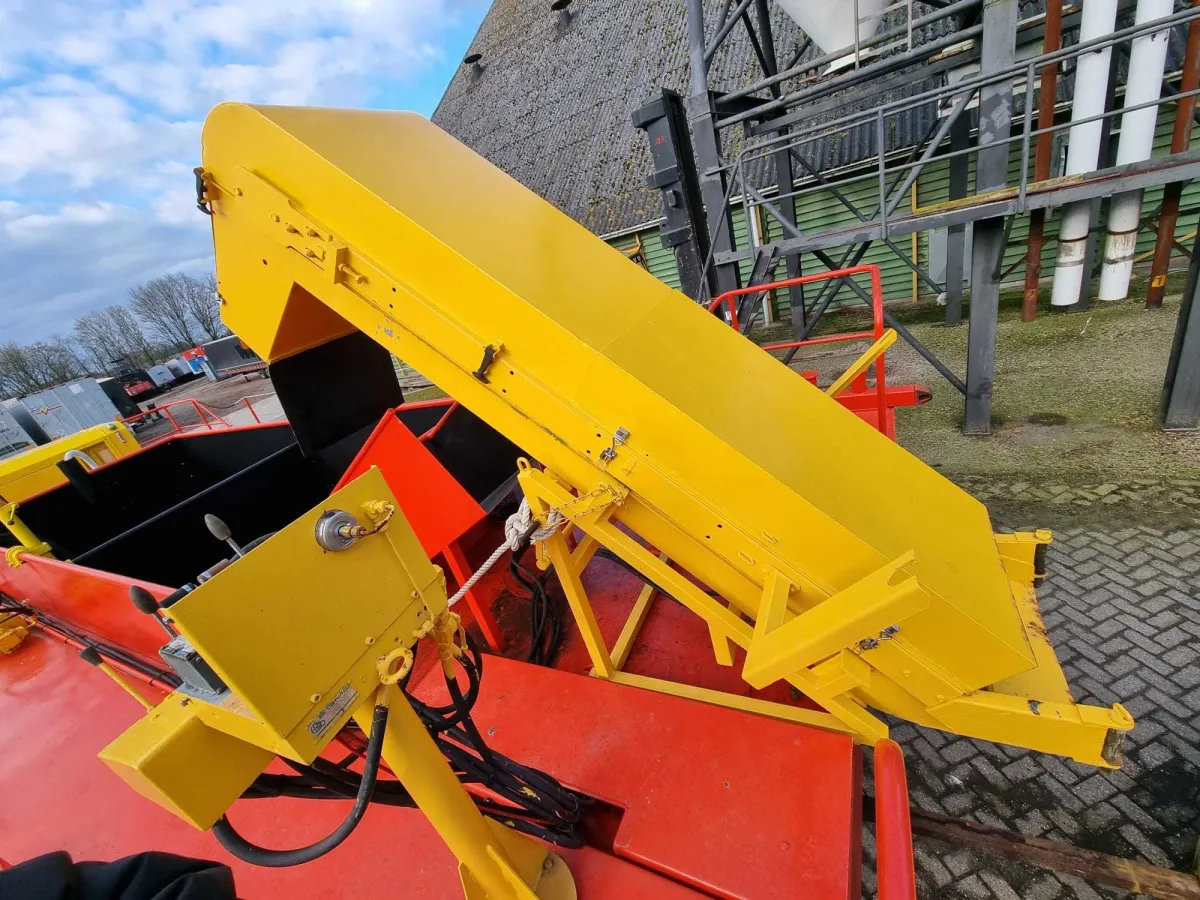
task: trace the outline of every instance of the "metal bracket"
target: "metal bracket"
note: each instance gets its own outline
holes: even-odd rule
[[[611,446],[600,453],[599,458],[604,466],[616,457],[616,448],[625,444],[630,435],[629,431],[623,427],[619,427],[614,434]]]
[[[485,384],[490,383],[486,373],[504,346],[501,344],[493,345],[489,344],[484,349],[483,357],[479,366],[472,374],[476,379]]]
[[[756,620],[754,639],[747,650],[742,676],[753,686],[759,688],[811,666],[839,651],[856,645],[858,641],[875,635],[929,606],[929,600],[916,578],[901,571],[915,559],[914,551],[909,551],[789,621],[785,621],[788,595],[792,586],[775,569],[769,571]]]
[[[199,210],[206,215],[211,217],[213,213],[207,193],[207,185],[205,179],[205,170],[201,167],[195,167],[193,171],[195,178],[196,205]]]

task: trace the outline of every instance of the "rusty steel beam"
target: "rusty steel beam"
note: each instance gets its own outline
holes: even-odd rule
[[[1025,270],[1025,283],[1021,321],[1032,321],[1036,316],[1044,241],[1045,209],[1036,209],[1031,212]],[[1040,76],[1040,89],[1038,123],[1039,130],[1053,127],[1057,88],[1057,63],[1043,66]],[[1062,8],[1059,2],[1051,2],[1046,5],[1046,17],[1043,53],[1051,53],[1061,48]],[[1034,182],[1050,178],[1053,133],[1047,132],[1038,135],[1036,143]]]
[[[1165,185],[1162,207],[1146,299],[1146,309],[1161,308],[1164,294],[1183,188],[1183,182],[1172,182]],[[1189,25],[1185,56],[1181,77],[1180,94],[1196,90],[1200,83],[1200,20],[1192,20]],[[1195,96],[1184,96],[1178,100],[1170,153],[1174,154],[1189,149],[1196,101]],[[1192,7],[1200,7],[1200,0],[1193,0]]]

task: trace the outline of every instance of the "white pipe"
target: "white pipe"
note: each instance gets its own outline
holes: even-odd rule
[[[1061,210],[1058,259],[1055,268],[1051,303],[1055,306],[1072,306],[1080,300],[1090,216],[1090,200],[1065,205]],[[1074,82],[1073,121],[1102,115],[1105,109],[1111,51],[1111,45],[1078,57]],[[1094,171],[1098,162],[1103,121],[1099,120],[1072,126],[1069,133],[1068,155],[1065,175],[1075,175]],[[1081,43],[1108,35],[1114,30],[1118,0],[1084,0],[1079,39]]]
[[[1105,250],[1098,299],[1106,301],[1120,301],[1127,297],[1133,265],[1142,204],[1142,191],[1136,190],[1114,196],[1110,202]],[[1164,30],[1133,40],[1124,103],[1125,108],[1158,100],[1161,93],[1170,29]],[[1158,109],[1155,105],[1142,109],[1125,112],[1122,117],[1116,165],[1122,165],[1151,158]],[[1134,24],[1141,25],[1172,14],[1174,0],[1138,0]]]
[[[99,467],[98,463],[88,454],[83,450],[73,449],[66,452],[63,457],[64,461],[79,460],[82,464],[86,464],[89,470],[94,470]]]

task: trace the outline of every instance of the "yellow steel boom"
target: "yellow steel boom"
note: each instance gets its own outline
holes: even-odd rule
[[[872,708],[937,728],[1056,753],[1105,767],[1120,764],[1120,735],[1134,724],[1125,710],[1075,705],[1042,625],[1033,588],[1035,555],[1049,533],[996,536],[983,505],[710,315],[426,120],[411,114],[225,104],[212,111],[204,127],[202,178],[211,209],[223,319],[252,348],[272,363],[359,329],[406,361],[546,466],[522,468],[521,483],[537,515],[557,509],[588,536],[572,553],[560,534],[546,543],[600,676],[670,690],[691,690],[619,672],[597,629],[578,575],[598,545],[605,545],[708,621],[718,659],[731,663],[730,643],[746,648],[743,676],[754,686],[784,678],[819,702],[829,714],[775,710],[874,742],[888,732]],[[723,599],[699,589],[679,571],[689,572]]]

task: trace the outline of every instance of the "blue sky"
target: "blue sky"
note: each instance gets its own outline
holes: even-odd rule
[[[209,108],[224,100],[310,105],[409,109],[430,115],[467,49],[490,0],[6,0],[0,4],[0,341],[28,341],[68,332],[77,315],[125,299],[130,286],[172,270],[204,274],[212,268],[210,239],[205,218],[195,210],[192,167],[198,164],[200,126]]]

